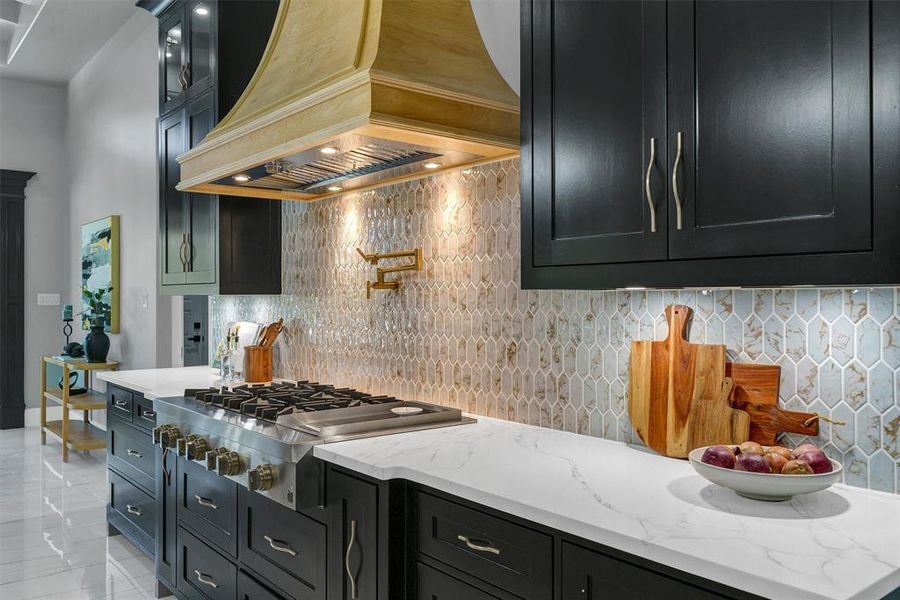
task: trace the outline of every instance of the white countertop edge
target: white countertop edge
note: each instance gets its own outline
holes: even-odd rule
[[[433,477],[421,471],[403,466],[382,468],[373,466],[355,459],[329,452],[329,443],[314,447],[314,456],[331,463],[382,481],[405,479],[571,535],[655,562],[687,573],[766,598],[786,598],[789,591],[791,600],[879,600],[896,588],[891,579],[898,579],[890,574],[850,596],[825,596],[784,582],[753,575],[668,548],[652,544],[602,528],[590,526],[560,514],[539,509],[502,496],[486,493],[479,489]],[[835,484],[856,493],[861,492],[887,496],[895,495],[867,489]]]

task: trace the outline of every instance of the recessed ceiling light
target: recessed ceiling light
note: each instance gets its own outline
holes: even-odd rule
[[[326,187],[328,188],[326,189],[331,192],[337,192],[342,190],[342,187],[334,185]]]
[[[165,55],[167,58],[171,58],[173,56],[171,52],[167,51],[166,51]]]
[[[239,174],[234,176],[233,175],[233,179],[238,182],[246,182],[250,180],[251,178],[249,175],[245,174]]]
[[[436,169],[441,167],[442,166],[440,163],[434,162],[429,162],[422,165],[427,169]]]
[[[209,9],[204,6],[201,5],[196,8],[194,12],[199,15],[200,15],[204,16],[209,14]]]
[[[338,152],[338,149],[334,147],[322,147],[321,149],[320,147],[320,152],[324,154],[334,154]]]

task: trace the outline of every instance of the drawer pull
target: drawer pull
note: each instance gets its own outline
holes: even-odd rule
[[[126,453],[130,456],[137,457],[135,458],[141,459],[143,455],[139,452],[132,449],[126,449]]]
[[[128,406],[128,401],[124,400],[114,400],[114,403],[116,407],[120,408],[124,408]]]
[[[682,230],[683,226],[683,204],[678,185],[678,175],[680,166],[682,161],[683,149],[683,134],[679,131],[676,136],[677,144],[676,158],[672,170],[672,180],[673,192],[676,208],[676,224],[677,230]]]
[[[297,552],[291,548],[289,544],[284,543],[278,540],[274,540],[270,535],[264,535],[264,539],[268,542],[271,548],[276,551],[288,554],[292,556],[297,556]]]
[[[198,570],[194,570],[194,574],[199,582],[212,588],[219,588],[218,584],[210,577],[202,573]]]
[[[481,552],[491,553],[496,555],[500,555],[501,551],[487,542],[479,543],[483,540],[473,540],[461,534],[457,536],[457,540],[464,542],[468,548]]]
[[[198,504],[205,507],[215,509],[220,508],[213,501],[202,497],[198,495],[195,495],[195,498]]]
[[[130,505],[126,505],[127,512],[136,516],[142,516],[142,512],[140,509],[129,504]]]
[[[155,411],[150,410],[146,410],[140,415],[144,418],[149,420],[151,419],[155,419],[156,415]]]
[[[651,233],[657,232],[656,211],[656,207],[653,199],[651,185],[651,177],[656,156],[656,138],[650,137],[650,156],[645,177],[645,195],[650,212],[651,222]]]
[[[345,556],[345,570],[350,580],[350,596],[351,600],[357,600],[357,585],[356,578],[350,566],[350,556],[356,540],[356,534],[357,524],[356,520],[351,520],[350,537]]]

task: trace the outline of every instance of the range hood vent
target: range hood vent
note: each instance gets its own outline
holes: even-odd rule
[[[238,103],[198,146],[179,157],[182,179],[177,188],[184,191],[296,200],[316,200],[353,190],[366,190],[444,170],[505,159],[519,154],[519,100],[496,70],[484,46],[468,0],[282,0],[275,25],[259,67]]]

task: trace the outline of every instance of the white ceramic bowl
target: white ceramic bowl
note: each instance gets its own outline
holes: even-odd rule
[[[829,487],[841,478],[842,465],[829,457],[834,469],[829,473],[802,475],[767,474],[742,471],[701,463],[701,458],[707,447],[693,449],[689,454],[689,460],[696,472],[711,482],[733,490],[739,495],[753,499],[767,501],[785,501],[796,495],[820,491]]]

